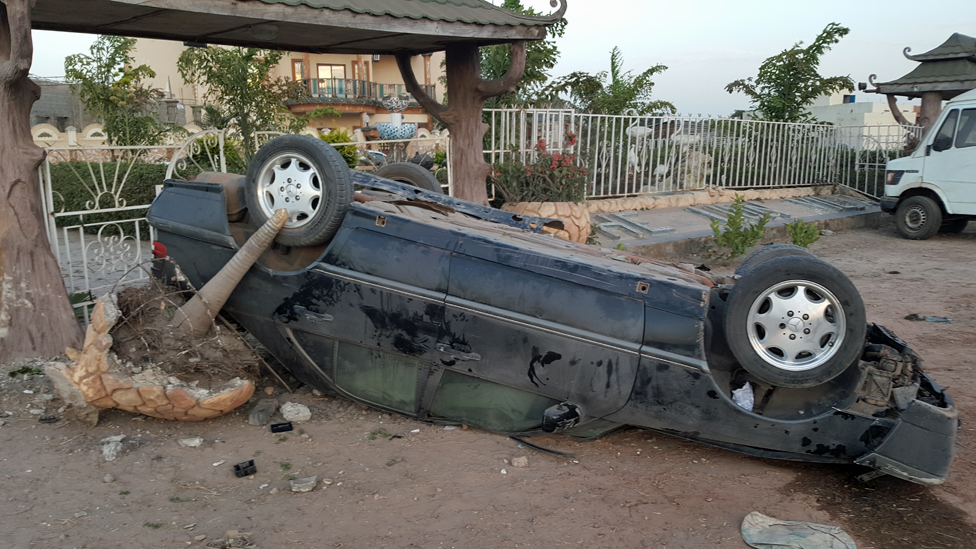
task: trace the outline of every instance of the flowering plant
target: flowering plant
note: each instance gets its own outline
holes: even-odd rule
[[[495,164],[489,178],[489,183],[493,183],[506,203],[525,202],[571,202],[578,203],[584,201],[587,184],[587,171],[573,154],[561,154],[548,151],[545,140],[539,140],[536,146],[536,159],[528,165],[512,160]],[[571,132],[566,132],[565,146],[572,147],[576,142],[576,136]]]

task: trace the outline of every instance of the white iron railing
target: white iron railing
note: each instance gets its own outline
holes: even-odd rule
[[[711,187],[746,188],[844,184],[876,196],[883,191],[884,162],[908,153],[921,135],[920,127],[882,126],[847,127],[818,124],[803,124],[703,117],[580,114],[569,110],[523,109],[486,109],[489,127],[484,154],[492,164],[514,160],[523,163],[534,160],[537,146],[541,140],[549,151],[576,155],[579,163],[587,167],[590,180],[586,195],[590,198],[608,197]],[[565,136],[571,131],[577,140],[571,146]]]

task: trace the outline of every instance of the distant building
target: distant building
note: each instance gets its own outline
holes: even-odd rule
[[[69,85],[62,79],[36,77],[32,76],[31,80],[41,87],[41,98],[35,102],[31,110],[30,123],[32,127],[44,124],[48,124],[56,128],[61,132],[65,132],[69,126],[80,130],[95,121],[84,108],[77,96],[72,93]]]
[[[288,52],[270,75],[304,82],[309,91],[309,99],[306,103],[289,105],[290,111],[301,115],[321,106],[332,106],[343,114],[339,117],[327,117],[312,123],[317,129],[343,128],[350,132],[361,128],[390,120],[389,113],[381,104],[382,97],[393,95],[408,95],[394,57],[390,55],[307,54]],[[145,39],[138,39],[134,55],[136,65],[147,64],[158,74],[147,83],[164,91],[168,101],[178,104],[189,114],[186,121],[200,123],[200,113],[204,100],[205,90],[202,86],[187,84],[176,69],[177,60],[186,47],[179,42]],[[440,78],[443,74],[441,64],[444,54],[440,52],[429,56],[416,56],[412,62],[417,79],[434,99],[442,97],[444,93]],[[403,114],[403,121],[431,129],[434,121],[418,104],[414,103]]]
[[[827,96],[821,96],[807,109],[818,121],[831,123],[840,126],[882,126],[898,124],[887,103],[858,101],[858,95],[850,91],[844,91]],[[904,117],[911,123],[915,123],[920,107],[909,103],[897,103],[897,107]]]

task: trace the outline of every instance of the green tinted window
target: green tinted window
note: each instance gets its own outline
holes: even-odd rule
[[[494,432],[515,433],[541,427],[544,411],[558,401],[481,379],[450,371],[445,371],[433,401],[430,412],[432,416],[453,420]]]
[[[337,385],[345,391],[368,402],[410,414],[415,414],[417,373],[419,362],[414,359],[341,342],[339,348],[336,377]]]

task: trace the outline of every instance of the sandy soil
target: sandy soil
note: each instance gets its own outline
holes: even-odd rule
[[[575,455],[566,458],[531,450],[506,437],[471,429],[450,429],[387,415],[330,395],[315,396],[306,388],[289,395],[279,388],[274,397],[309,405],[314,419],[280,435],[246,424],[246,409],[202,424],[179,424],[109,411],[94,429],[66,420],[40,424],[39,417],[65,417],[47,379],[39,374],[8,377],[4,366],[0,386],[0,487],[0,539],[10,548],[155,548],[205,546],[232,530],[251,533],[251,542],[262,549],[299,547],[494,548],[510,547],[741,548],[740,522],[753,509],[781,519],[832,523],[848,530],[862,549],[968,548],[976,532],[976,450],[973,445],[975,380],[969,377],[976,355],[976,229],[919,243],[902,240],[888,227],[825,236],[810,249],[848,274],[862,293],[870,320],[892,328],[919,352],[937,381],[948,387],[960,410],[963,423],[951,478],[944,486],[928,488],[885,477],[864,485],[853,478],[862,471],[852,467],[802,465],[747,457],[645,431],[628,430],[589,443],[556,436],[531,439],[536,444]],[[334,483],[307,493],[290,493],[288,476],[330,478]],[[100,439],[125,434],[123,453],[113,462],[103,460]],[[258,472],[251,478],[235,479],[230,466],[254,458]],[[908,313],[952,317],[955,323],[939,324],[903,320]],[[201,447],[181,448],[178,439],[203,437]],[[528,456],[528,467],[513,467],[512,458]]]

